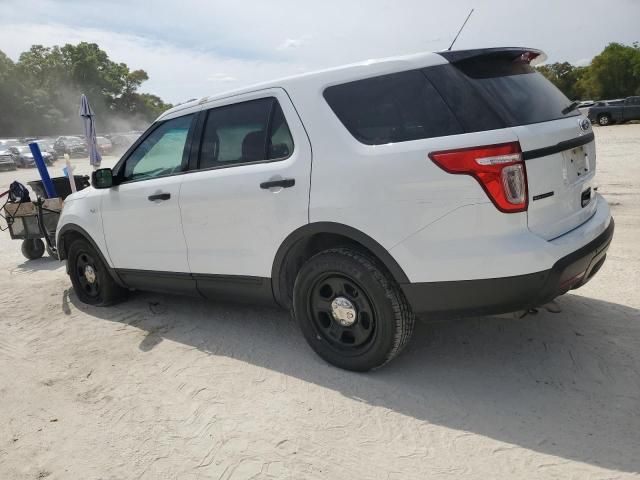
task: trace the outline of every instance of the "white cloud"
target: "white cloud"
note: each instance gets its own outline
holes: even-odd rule
[[[237,78],[223,73],[216,73],[209,76],[208,80],[212,82],[232,82],[237,80]]]
[[[591,59],[589,58],[582,58],[584,59],[580,59],[574,62],[573,61],[574,65],[579,66],[587,66],[591,63]]]
[[[285,50],[293,48],[297,48],[301,46],[302,45],[304,41],[302,38],[296,39],[286,38],[288,39],[284,40],[277,48],[277,50]]]
[[[141,91],[158,94],[165,100],[174,103],[179,103],[191,98],[209,95],[251,84],[299,72],[302,67],[294,62],[263,61],[229,58],[214,54],[181,48],[163,42],[153,41],[143,37],[88,28],[72,28],[61,25],[48,25],[14,24],[0,28],[0,44],[7,54],[15,59],[32,44],[42,44],[47,46],[84,41],[97,43],[107,52],[112,60],[125,63],[132,69],[145,69],[151,79],[143,84]]]
[[[573,3],[554,0],[482,0],[461,0],[445,3],[435,0],[325,0],[321,2],[301,2],[297,0],[245,0],[241,2],[214,2],[203,0],[136,2],[125,0],[0,0],[0,48],[13,58],[36,42],[49,45],[90,41],[98,43],[113,59],[147,71],[151,77],[142,90],[157,94],[169,101],[176,102],[296,73],[367,59],[424,51],[437,51],[447,47],[472,6],[477,8],[456,44],[458,49],[518,45],[541,48],[548,54],[549,62],[590,58],[611,41],[630,43],[637,40],[637,20],[640,16],[640,2],[633,0],[617,0],[615,8],[601,0],[583,0],[578,11]],[[602,29],[600,24],[603,17],[616,29]]]

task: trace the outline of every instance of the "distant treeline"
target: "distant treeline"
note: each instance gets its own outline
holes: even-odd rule
[[[136,92],[140,85],[149,78],[144,70],[131,70],[126,64],[113,62],[97,44],[82,42],[76,45],[67,44],[63,46],[46,47],[34,44],[28,51],[22,53],[15,63],[0,50],[0,137],[25,136],[37,136],[80,133],[82,129],[78,113],[81,93],[86,94],[97,116],[97,128],[99,133],[103,133],[144,128],[163,111],[171,107],[155,95]]]
[[[600,54],[593,58],[589,66],[575,66],[567,62],[549,64],[538,67],[538,70],[557,86],[570,100],[594,100],[624,98],[629,96],[640,95],[640,45],[636,42],[631,46],[614,43],[609,44]]]

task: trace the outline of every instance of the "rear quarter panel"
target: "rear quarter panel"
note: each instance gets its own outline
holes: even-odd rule
[[[443,171],[428,158],[429,152],[517,141],[517,136],[509,129],[504,129],[373,146],[361,144],[347,130],[325,101],[323,93],[328,86],[353,80],[350,78],[335,78],[331,84],[316,82],[292,83],[287,88],[308,132],[313,150],[313,162],[310,199],[310,222],[336,222],[356,228],[375,240],[388,250],[440,218],[466,205],[491,203],[475,178],[464,175],[452,175]],[[385,73],[373,72],[370,76]]]

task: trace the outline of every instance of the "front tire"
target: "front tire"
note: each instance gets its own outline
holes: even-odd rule
[[[96,306],[108,306],[119,302],[125,299],[127,291],[116,283],[111,276],[100,256],[86,239],[77,239],[70,245],[68,253],[69,273],[75,293],[83,303]]]
[[[343,369],[362,372],[381,367],[395,357],[409,341],[413,330],[414,316],[402,292],[392,278],[368,255],[349,248],[339,248],[321,252],[310,259],[303,265],[296,278],[293,295],[294,313],[306,340],[317,354],[327,362]]]

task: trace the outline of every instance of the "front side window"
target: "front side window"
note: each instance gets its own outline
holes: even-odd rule
[[[134,151],[126,160],[123,177],[125,181],[147,179],[168,175],[181,172],[187,163],[189,151],[187,141],[188,134],[194,118],[193,114],[165,121],[154,130]]]
[[[282,159],[287,157],[293,152],[293,140],[280,105],[275,98],[265,98],[212,109],[208,112],[203,135],[202,147],[200,153],[199,168],[202,169]]]

